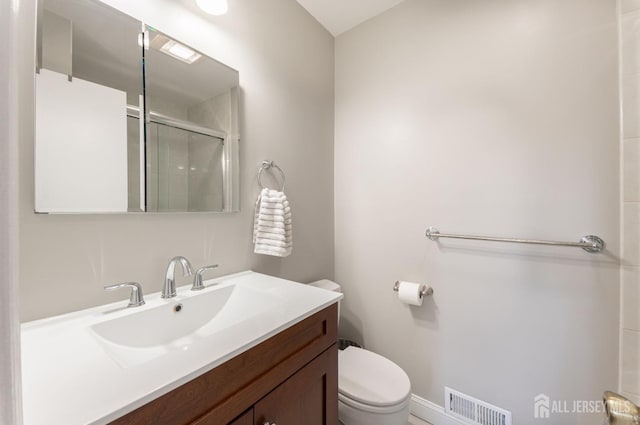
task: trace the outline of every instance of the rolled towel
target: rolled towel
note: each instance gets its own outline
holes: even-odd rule
[[[270,239],[261,238],[257,238],[256,244],[257,246],[268,247],[269,249],[278,248],[289,248],[292,246],[289,242]]]
[[[283,236],[291,232],[291,229],[287,229],[275,227],[268,227],[268,233],[263,231],[262,232],[263,234],[278,235]]]
[[[269,233],[262,231],[258,231],[256,235],[256,241],[267,240],[275,240],[285,242],[289,241],[288,240],[288,234],[273,233]]]
[[[261,214],[263,213],[269,215],[281,215],[290,213],[290,208],[288,207],[285,209],[278,209],[262,208],[261,210]]]
[[[286,230],[291,230],[293,225],[283,222],[268,221],[257,219],[256,219],[254,224],[254,228],[259,225],[271,228]]]
[[[262,197],[264,201],[269,202],[288,202],[287,199],[286,195],[282,192],[277,191],[268,189],[266,189],[268,193],[264,193]],[[264,192],[265,189],[263,189],[263,193]]]
[[[254,253],[274,256],[285,257],[291,254],[291,247],[286,248],[270,247],[262,245],[256,244],[254,251]]]
[[[285,207],[283,203],[281,202],[268,202],[263,200],[261,204],[266,208],[269,209],[278,209],[283,210]]]
[[[258,217],[259,221],[263,222],[263,224],[268,225],[268,223],[275,223],[279,222],[282,223],[286,223],[287,218],[283,215],[275,214],[264,214],[261,212]]]

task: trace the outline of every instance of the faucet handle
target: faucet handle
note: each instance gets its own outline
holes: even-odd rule
[[[194,281],[191,290],[194,291],[205,289],[202,278],[202,274],[206,271],[220,267],[216,263],[215,265],[211,265],[203,267],[200,268],[196,271]]]
[[[128,307],[137,307],[141,306],[145,304],[142,287],[139,283],[135,282],[125,282],[118,284],[105,286],[104,289],[108,291],[116,290],[122,288],[131,288],[131,292]]]

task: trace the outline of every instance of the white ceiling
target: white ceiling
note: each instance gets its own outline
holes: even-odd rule
[[[367,20],[382,13],[405,0],[296,0],[333,35],[337,36]]]

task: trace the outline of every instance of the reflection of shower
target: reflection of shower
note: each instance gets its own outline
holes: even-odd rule
[[[152,111],[149,111],[149,122],[164,125],[182,130],[217,138],[224,141],[227,136],[225,132],[202,126],[186,121],[178,119]],[[127,105],[127,117],[138,118],[139,116],[139,109],[137,106]]]
[[[225,178],[224,167],[226,134],[220,131],[157,113],[151,111],[143,151],[146,158],[146,170],[141,169],[139,152],[136,156],[136,150],[142,142],[139,131],[132,130],[138,127],[139,111],[137,107],[127,106],[128,119],[131,120],[129,135],[129,168],[130,210],[143,198],[140,193],[143,189],[147,212],[220,211],[224,209],[224,184]],[[139,184],[142,179],[146,182],[143,186]]]

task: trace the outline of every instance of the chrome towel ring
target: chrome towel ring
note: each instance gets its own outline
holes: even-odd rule
[[[263,160],[257,174],[257,181],[261,189],[265,188],[261,181],[262,171],[267,170],[273,168],[277,169],[280,173],[282,177],[282,187],[280,191],[284,193],[286,182],[286,177],[284,171],[277,165],[273,161],[269,160]]]

